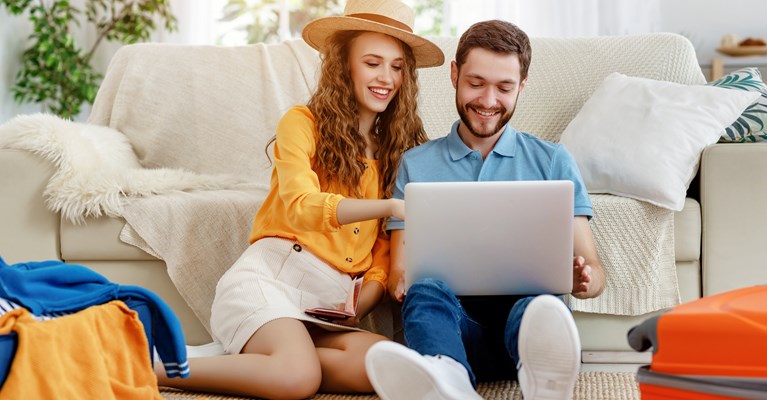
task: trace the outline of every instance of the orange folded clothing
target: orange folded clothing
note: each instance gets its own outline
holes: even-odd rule
[[[117,300],[104,304],[90,307],[77,313],[45,321],[36,321],[26,309],[16,309],[0,316],[0,334],[16,332],[18,336],[18,347],[8,376],[0,391],[0,399],[40,398],[75,399],[91,398],[106,399],[162,399],[147,351],[148,343],[141,323],[136,313],[126,306],[122,301]]]

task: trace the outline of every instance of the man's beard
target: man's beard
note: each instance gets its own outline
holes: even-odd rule
[[[491,110],[492,112],[499,111],[501,116],[497,124],[489,131],[484,131],[478,126],[476,127],[471,124],[467,114],[470,110],[470,108],[479,109],[483,109],[475,104],[471,103],[461,106],[458,99],[457,92],[456,94],[456,108],[461,120],[471,134],[478,138],[486,138],[491,137],[501,130],[508,123],[514,112],[516,107],[516,99],[515,101],[513,110],[507,111],[506,107],[500,106]],[[517,93],[517,100],[519,96]]]

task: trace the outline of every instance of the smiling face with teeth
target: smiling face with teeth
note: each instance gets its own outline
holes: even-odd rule
[[[375,119],[378,113],[383,112],[395,96],[403,80],[404,55],[401,43],[397,39],[384,34],[373,32],[367,32],[355,37],[350,47],[349,55],[351,78],[354,92],[358,105],[361,121]]]
[[[459,128],[459,132],[464,140],[470,140],[469,135],[482,140],[500,135],[513,114],[519,96],[524,89],[527,79],[521,79],[520,61],[517,54],[503,54],[480,48],[474,48],[469,52],[463,65],[459,68],[454,60],[451,65],[451,78],[456,91],[456,107],[462,122]]]

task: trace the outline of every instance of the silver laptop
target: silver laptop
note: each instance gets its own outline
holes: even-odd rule
[[[569,293],[572,289],[573,231],[574,209],[574,187],[570,180],[550,181],[452,182],[408,183],[405,188],[405,284],[407,289],[417,278],[430,277],[444,280],[457,295],[516,295],[550,293],[555,294]]]

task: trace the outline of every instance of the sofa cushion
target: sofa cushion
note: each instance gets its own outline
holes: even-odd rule
[[[62,260],[156,260],[158,259],[137,248],[121,241],[119,237],[126,220],[121,218],[92,218],[86,219],[85,224],[76,225],[66,220],[61,220],[60,234],[61,256]]]
[[[676,211],[682,210],[687,189],[695,174],[702,149],[718,140],[723,129],[728,126],[758,97],[758,93],[730,90],[702,85],[685,85],[613,73],[606,78],[563,132],[560,141],[572,154],[578,165],[589,193],[606,193],[633,198]]]
[[[692,198],[686,198],[683,210],[674,214],[674,229],[675,251],[675,259],[678,265],[681,262],[695,262],[700,260],[701,256],[701,239],[702,235],[701,214],[701,207],[699,202]]]
[[[767,85],[763,82],[759,68],[750,67],[737,70],[714,81],[707,83],[710,85],[729,89],[751,91],[760,93],[760,97],[749,106],[735,122],[724,130],[718,142],[758,142],[767,140]]]

